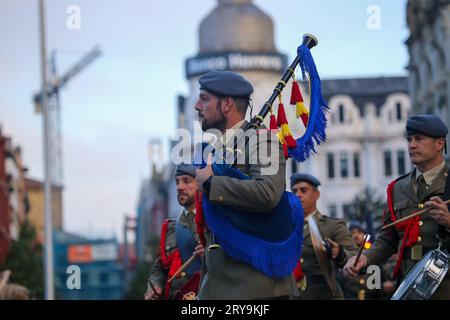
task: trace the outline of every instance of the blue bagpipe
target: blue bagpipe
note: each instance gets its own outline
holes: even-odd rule
[[[229,206],[210,202],[205,196],[202,200],[202,205],[204,220],[208,228],[214,234],[214,239],[228,256],[247,264],[270,277],[283,277],[292,274],[301,255],[303,239],[303,209],[298,198],[290,192],[284,191],[276,207],[269,213],[246,212]],[[309,50],[318,43],[313,35],[305,35],[302,44],[298,49],[298,54],[294,61],[286,71],[269,99],[264,105],[259,114],[251,120],[245,128],[246,130],[259,128],[267,114],[272,111],[271,107],[274,101],[281,93],[289,79],[293,76],[295,68],[300,65],[304,76],[308,75],[310,86],[310,114],[306,131],[297,141],[296,148],[289,148],[289,156],[300,162],[304,161],[310,156],[311,152],[315,152],[314,145],[324,141],[326,124],[325,112],[328,108],[321,94],[320,81],[314,62]],[[212,169],[215,176],[224,176],[241,180],[247,180],[252,178],[228,164],[222,164],[212,163]],[[204,160],[195,159],[194,164],[204,166]],[[201,155],[205,156],[202,148]],[[235,162],[237,156],[235,151]]]

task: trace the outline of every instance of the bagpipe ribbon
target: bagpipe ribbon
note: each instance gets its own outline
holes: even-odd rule
[[[310,157],[311,153],[316,153],[315,144],[319,145],[320,143],[325,141],[326,137],[326,125],[327,127],[326,113],[329,109],[327,103],[322,95],[321,88],[321,81],[313,58],[307,45],[303,44],[296,49],[299,57],[299,64],[302,71],[303,78],[309,80],[310,94],[310,107],[308,112],[303,104],[303,99],[300,92],[300,97],[291,97],[291,102],[295,102],[297,106],[297,116],[301,117],[304,124],[306,121],[306,131],[301,137],[296,140],[297,144],[295,148],[288,148],[289,156],[301,163]],[[294,87],[292,93],[299,94]]]

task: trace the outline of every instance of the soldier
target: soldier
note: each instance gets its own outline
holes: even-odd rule
[[[174,279],[172,283],[168,283],[168,279],[190,258],[195,250],[200,256],[202,253],[202,247],[198,245],[199,241],[198,236],[196,233],[194,196],[198,190],[197,183],[195,179],[195,166],[186,164],[181,164],[176,167],[175,179],[178,195],[178,202],[184,208],[178,220],[166,220],[162,226],[160,247],[161,251],[153,265],[150,274],[147,292],[145,294],[145,300],[168,299],[175,299],[179,293],[179,290],[191,279],[195,282],[194,274],[201,269],[201,261],[198,257],[191,263],[187,269]]]
[[[398,285],[418,261],[429,251],[438,247],[439,239],[443,241],[443,249],[450,250],[448,238],[450,227],[450,214],[447,206],[441,198],[448,199],[450,190],[445,189],[449,169],[444,160],[443,152],[446,146],[446,136],[449,130],[439,117],[432,115],[419,115],[408,118],[406,126],[406,137],[408,141],[409,154],[412,162],[416,167],[409,173],[396,179],[388,187],[387,205],[383,217],[383,226],[408,215],[417,210],[426,207],[431,207],[429,213],[410,219],[381,231],[377,239],[369,250],[365,251],[355,267],[353,266],[355,258],[350,258],[344,269],[344,273],[348,278],[356,275],[360,269],[370,265],[381,265],[393,254],[398,252],[398,259],[393,273]],[[450,279],[448,274],[433,295],[432,299],[450,299]]]
[[[270,165],[276,163],[279,169],[270,174],[264,174],[262,164],[249,161],[246,157],[244,163],[238,161],[237,168],[244,174],[248,176],[248,180],[241,180],[227,176],[214,175],[211,164],[202,169],[197,169],[196,179],[210,203],[252,212],[259,216],[267,214],[278,204],[285,189],[285,161],[281,145],[276,137],[269,135],[266,140],[268,147],[275,151],[269,155]],[[206,247],[202,269],[202,279],[199,294],[199,299],[231,299],[286,298],[297,295],[294,278],[290,275],[282,277],[270,277],[247,263],[233,258],[221,247],[217,247],[214,236],[209,229],[205,229]],[[208,73],[199,79],[200,87],[199,99],[195,107],[198,112],[203,132],[214,128],[223,134],[231,129],[237,129],[246,127],[245,116],[253,87],[243,76],[229,71]],[[263,145],[259,144],[249,146],[251,156],[256,155]],[[232,218],[238,222],[242,218],[238,215]],[[242,137],[237,137],[239,145]]]
[[[359,274],[355,277],[351,279],[345,279],[341,271],[339,274],[340,278],[339,279],[341,284],[344,291],[344,295],[345,299],[356,300],[369,300],[380,299],[382,296],[380,290],[376,289],[369,289],[367,285],[367,281],[369,274],[365,273]],[[349,228],[353,240],[357,248],[364,244],[364,248],[367,249],[371,247],[371,242],[368,241],[364,243],[364,237],[366,233],[365,229],[361,223],[357,221],[351,221]]]
[[[344,266],[348,258],[354,254],[357,249],[354,244],[350,233],[343,220],[334,219],[321,214],[317,208],[317,202],[320,197],[320,192],[318,188],[321,182],[315,177],[309,174],[303,173],[297,173],[291,176],[291,191],[300,198],[304,211],[305,221],[302,257],[300,261],[302,270],[304,274],[302,281],[298,283],[301,299],[313,300],[343,299],[343,292],[336,280],[336,275],[335,268]],[[315,247],[316,240],[320,245]],[[320,244],[321,238],[325,242]],[[317,226],[318,230],[314,227]]]

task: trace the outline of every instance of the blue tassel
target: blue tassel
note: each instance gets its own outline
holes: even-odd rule
[[[289,149],[289,156],[299,162],[303,162],[310,157],[311,153],[316,153],[315,144],[319,145],[326,140],[326,125],[327,127],[326,112],[330,109],[322,95],[321,88],[321,82],[312,56],[309,49],[305,44],[298,47],[297,52],[300,58],[300,65],[304,79],[306,79],[306,72],[309,76],[311,85],[310,100],[310,112],[308,124],[306,131],[303,136],[297,139],[297,147],[295,148]]]
[[[301,255],[303,239],[303,209],[300,202],[296,196],[289,192],[285,192],[279,203],[272,213],[276,219],[278,216],[284,224],[292,225],[292,229],[286,228],[284,230],[293,230],[288,234],[284,234],[282,238],[277,240],[267,240],[243,231],[236,227],[232,222],[227,215],[237,215],[248,216],[248,213],[237,210],[227,206],[218,205],[210,203],[206,197],[203,198],[203,207],[205,219],[209,229],[215,234],[217,241],[227,255],[237,260],[248,264],[270,277],[283,277],[292,274]],[[215,175],[223,175],[242,180],[247,180],[251,178],[238,170],[227,165],[221,165],[213,164],[213,170]],[[290,223],[285,223],[281,213],[290,213]],[[253,213],[257,217],[261,215],[257,213]]]

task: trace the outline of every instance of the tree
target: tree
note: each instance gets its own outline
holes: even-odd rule
[[[30,298],[39,299],[44,299],[44,292],[43,253],[42,245],[37,240],[37,234],[34,226],[30,224],[28,220],[25,220],[25,222],[21,224],[18,240],[12,242],[11,246],[5,261],[0,267],[1,270],[9,270],[12,272],[10,280],[10,283],[16,283],[26,287],[30,293]]]
[[[357,221],[366,226],[367,233],[371,234],[371,235],[376,237],[380,230],[381,226],[381,218],[384,210],[385,204],[384,198],[380,195],[373,189],[366,187],[362,192],[356,195],[353,201],[350,205],[348,216],[348,221]]]

